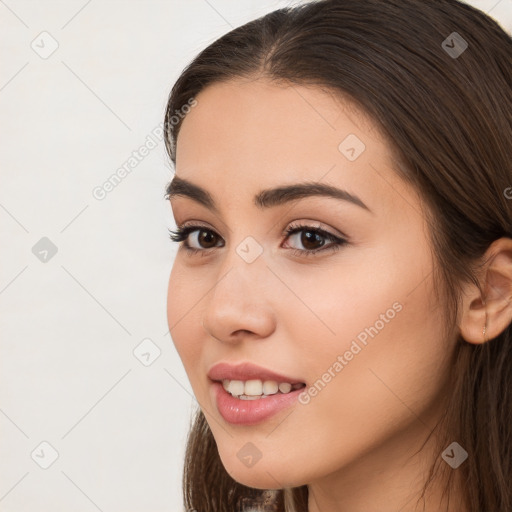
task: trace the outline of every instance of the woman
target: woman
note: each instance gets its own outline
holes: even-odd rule
[[[200,406],[188,438],[183,484],[186,510],[209,511],[266,510],[309,512],[467,511],[512,511],[512,205],[512,39],[489,16],[456,0],[323,0],[273,12],[228,33],[204,49],[183,72],[172,89],[166,112],[166,147],[177,172],[166,190],[178,229],[170,237],[181,242],[169,281],[168,326]]]

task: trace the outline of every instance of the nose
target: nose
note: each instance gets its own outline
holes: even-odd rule
[[[272,275],[263,261],[250,263],[243,262],[237,262],[225,271],[207,296],[208,301],[202,322],[203,327],[207,333],[221,343],[236,344],[247,338],[257,339],[269,337],[275,329],[275,312],[270,298],[269,279]],[[267,272],[267,279],[261,276]]]

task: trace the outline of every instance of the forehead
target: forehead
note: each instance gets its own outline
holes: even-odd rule
[[[382,194],[383,180],[377,176],[378,172],[385,174],[388,185],[397,179],[390,175],[394,165],[392,154],[377,125],[350,101],[321,88],[292,85],[280,85],[262,79],[229,81],[210,85],[196,96],[197,104],[184,118],[177,141],[176,174],[200,184],[222,197],[237,190],[251,190],[251,199],[254,191],[273,186],[302,181],[320,181],[349,189],[363,191],[366,197]]]
[[[314,142],[318,145],[319,140],[325,141],[319,149],[323,151],[329,146],[337,152],[339,143],[352,132],[364,141],[373,137],[373,146],[377,143],[384,146],[375,123],[351,102],[332,92],[315,87],[277,84],[261,78],[252,80],[242,79],[214,84],[207,87],[196,96],[197,106],[184,118],[178,138],[178,145],[181,153],[189,151],[188,142],[190,137],[203,141],[202,146],[195,145],[193,154],[197,158],[203,155],[201,149],[207,145],[216,147],[216,153],[226,150],[258,151],[262,158],[271,150],[273,155],[294,146],[299,155],[306,149],[311,150]],[[305,141],[311,142],[304,146]]]

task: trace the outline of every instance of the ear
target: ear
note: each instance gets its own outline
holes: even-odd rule
[[[459,327],[462,337],[470,343],[481,344],[500,335],[512,321],[512,239],[504,237],[495,241],[491,244],[482,258],[483,264],[479,280],[483,291],[483,296],[479,289],[472,283],[464,289],[463,294]]]

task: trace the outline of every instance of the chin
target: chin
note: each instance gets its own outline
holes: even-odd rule
[[[257,489],[267,490],[280,489],[287,487],[297,487],[305,484],[307,482],[297,481],[294,477],[290,478],[289,468],[283,467],[278,467],[274,464],[260,460],[251,467],[246,467],[239,460],[235,453],[228,455],[229,460],[225,460],[221,455],[221,460],[224,467],[233,480],[245,486]]]

